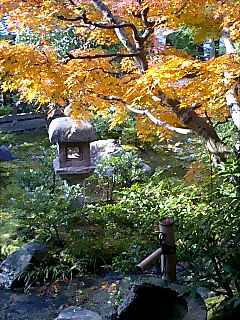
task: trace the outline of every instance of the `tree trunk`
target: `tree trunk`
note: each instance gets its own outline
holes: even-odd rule
[[[227,147],[221,140],[217,134],[216,131],[212,125],[206,118],[201,117],[193,110],[182,110],[180,109],[175,111],[179,119],[185,126],[189,128],[198,136],[204,140],[206,148],[212,156],[214,163],[219,163],[225,161],[229,152]]]
[[[235,149],[235,153],[240,167],[240,106],[238,97],[239,95],[240,88],[240,84],[239,83],[235,83],[231,89],[227,91],[226,96],[225,95],[227,105],[233,122],[237,130]],[[223,39],[226,50],[226,54],[235,55],[237,54],[236,50],[231,40],[229,31],[226,27],[223,30]],[[240,177],[237,175],[233,176],[233,177],[238,195],[240,195]],[[231,78],[231,72],[230,74],[227,70],[224,74],[226,80],[226,84],[228,82],[228,78]]]
[[[159,93],[159,97],[162,104],[163,104],[176,114],[178,118],[186,128],[190,129],[196,135],[204,140],[206,148],[212,156],[214,163],[217,164],[225,161],[229,152],[227,147],[221,140],[213,126],[206,117],[202,117],[195,112],[196,106],[189,109],[183,109],[179,107],[180,105],[179,101],[172,99],[167,97],[161,93]]]

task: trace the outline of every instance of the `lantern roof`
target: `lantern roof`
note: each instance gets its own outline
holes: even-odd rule
[[[62,143],[70,143],[87,142],[91,142],[96,140],[96,133],[94,128],[90,122],[82,120],[75,120],[69,117],[62,117],[54,119],[50,124],[48,131],[49,135],[49,139],[51,143],[57,144]]]

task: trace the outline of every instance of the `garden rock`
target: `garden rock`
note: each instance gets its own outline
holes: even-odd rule
[[[0,146],[0,161],[10,161],[16,158],[11,154],[11,153],[9,149],[4,145]]]
[[[108,139],[104,140],[100,140],[96,141],[90,143],[90,151],[91,163],[94,167],[101,159],[108,157],[122,155],[120,154],[124,151],[123,150],[121,146],[116,140],[112,139]]]
[[[152,168],[148,165],[142,161],[141,163],[142,169],[145,174],[150,174],[152,172]]]
[[[36,242],[32,242],[25,245],[20,249],[16,251],[7,257],[7,259],[2,262],[0,266],[0,286],[8,289],[13,288],[17,285],[22,274],[30,268],[34,263],[38,263],[48,254],[48,249],[46,245]]]
[[[166,282],[158,278],[152,277],[145,277],[143,276],[132,286],[125,296],[123,303],[118,308],[117,312],[111,316],[110,320],[145,319],[154,319],[183,320],[207,320],[207,315],[206,308],[203,300],[200,295],[196,295],[196,297],[191,296],[186,287],[180,286]]]
[[[55,320],[102,320],[102,317],[97,313],[80,307],[76,307],[72,306],[63,310]]]
[[[91,165],[96,166],[102,159],[106,158],[110,158],[113,156],[119,156],[124,155],[125,152],[122,147],[116,140],[112,139],[108,139],[104,140],[100,140],[96,141],[90,143],[90,149]],[[152,171],[151,167],[142,161],[141,163],[142,169],[145,174],[148,174],[152,172]],[[114,168],[110,166],[106,172],[107,176],[112,176],[114,169]]]

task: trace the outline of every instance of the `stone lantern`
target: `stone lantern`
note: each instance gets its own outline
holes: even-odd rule
[[[49,132],[49,141],[57,145],[57,157],[53,162],[54,172],[72,184],[79,183],[93,172],[96,167],[91,164],[90,149],[90,142],[96,141],[96,134],[94,129],[88,121],[74,120],[69,117],[61,117],[53,120],[50,124],[48,132]]]

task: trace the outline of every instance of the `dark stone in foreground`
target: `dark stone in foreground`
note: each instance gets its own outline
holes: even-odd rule
[[[97,313],[80,307],[73,307],[75,306],[67,308],[66,309],[62,311],[56,319],[57,320],[102,320],[101,316]]]
[[[203,299],[200,296],[193,298],[190,293],[186,293],[186,287],[182,287],[174,284],[161,283],[157,280],[149,278],[150,282],[141,281],[141,282],[132,286],[125,298],[123,303],[118,308],[117,312],[110,317],[111,320],[132,320],[136,319],[141,320],[149,319],[154,320],[161,320],[159,319],[168,320],[207,320],[207,314]]]
[[[142,319],[159,319],[178,320],[183,319],[187,312],[187,305],[186,301],[182,298],[177,296],[179,295],[176,292],[168,288],[164,288],[160,287],[150,284],[144,284],[140,285],[137,285],[133,287],[130,293],[122,305],[118,308],[118,317],[115,318],[119,320]]]
[[[64,303],[68,303],[67,299],[65,295],[61,295],[56,297],[51,296],[51,294],[44,294],[40,295],[38,290],[31,290],[28,295],[19,290],[10,290],[0,289],[0,320],[51,320],[55,319],[61,307]]]
[[[16,251],[7,257],[7,259],[2,262],[0,266],[0,286],[8,289],[13,288],[16,286],[22,274],[27,270],[35,263],[39,263],[47,254],[48,250],[47,246],[37,242],[32,242],[25,245],[20,249]]]

